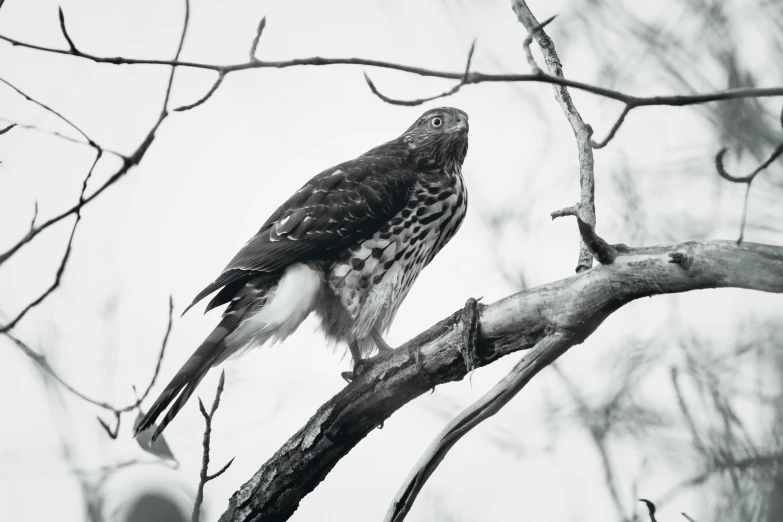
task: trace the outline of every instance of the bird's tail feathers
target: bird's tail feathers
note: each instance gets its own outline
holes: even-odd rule
[[[136,428],[134,436],[154,425],[158,417],[168,408],[168,411],[152,435],[151,442],[155,440],[183,407],[210,368],[224,358],[228,347],[226,338],[236,327],[248,311],[237,309],[226,315],[221,322],[209,335],[189,358],[172,379]]]
[[[151,441],[155,440],[183,407],[210,368],[221,363],[231,356],[245,354],[248,347],[261,345],[270,340],[281,341],[294,332],[315,307],[322,290],[324,278],[323,272],[304,264],[297,263],[288,267],[275,287],[271,289],[260,281],[249,281],[231,303],[221,322],[202,343],[177,373],[141,421],[135,431],[135,436],[153,426],[158,417],[168,408],[167,412],[153,434]]]

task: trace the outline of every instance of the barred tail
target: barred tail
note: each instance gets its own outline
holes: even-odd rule
[[[208,371],[231,356],[241,354],[244,347],[259,346],[271,338],[281,340],[293,333],[314,308],[322,289],[324,273],[299,262],[288,267],[280,278],[266,275],[248,281],[233,299],[220,323],[196,350],[177,373],[141,421],[135,431],[134,436],[151,427],[164,411],[168,410],[150,439],[155,440],[183,407]]]
[[[235,330],[247,313],[251,303],[241,308],[237,307],[227,313],[220,323],[201,344],[172,379],[139,424],[135,431],[134,436],[153,426],[158,417],[173,403],[153,434],[151,442],[157,438],[183,407],[193,393],[195,389],[211,367],[221,362],[229,355],[226,339],[231,332]]]

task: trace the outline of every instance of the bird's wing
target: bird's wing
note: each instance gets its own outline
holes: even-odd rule
[[[226,287],[210,304],[207,309],[228,302],[241,287],[241,281],[258,272],[275,272],[295,262],[334,259],[341,250],[373,235],[406,206],[417,180],[416,173],[403,158],[398,157],[365,155],[322,172],[309,181],[273,213],[261,228],[235,256],[216,280],[199,293],[188,308],[221,287]]]

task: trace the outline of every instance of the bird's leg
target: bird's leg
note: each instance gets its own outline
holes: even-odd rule
[[[375,343],[379,353],[379,355],[383,355],[388,354],[393,352],[394,350],[383,338],[377,328],[373,327],[371,330],[371,335]]]
[[[353,380],[363,371],[365,364],[365,360],[362,358],[360,349],[357,341],[355,340],[349,342],[349,349],[351,353],[354,364],[353,371],[347,372],[342,372],[341,375],[343,379],[350,383]]]

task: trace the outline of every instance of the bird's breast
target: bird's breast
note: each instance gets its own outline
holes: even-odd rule
[[[422,269],[426,266],[457,231],[465,215],[467,203],[467,194],[460,174],[456,173],[441,180],[420,183],[410,196],[407,206],[370,237],[345,250],[327,272],[329,286],[352,319],[356,337],[360,338],[374,326],[383,332],[388,328],[398,308]]]

